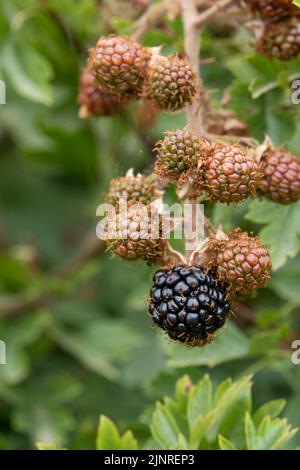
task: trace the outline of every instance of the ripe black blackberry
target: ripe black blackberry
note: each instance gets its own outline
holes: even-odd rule
[[[176,340],[191,345],[196,345],[201,346],[213,339],[215,332],[225,324],[226,318],[230,310],[230,305],[227,300],[225,291],[209,271],[197,265],[180,265],[170,269],[161,269],[154,274],[154,284],[150,293],[150,301],[149,312],[153,320],[154,324],[163,329],[171,339]]]

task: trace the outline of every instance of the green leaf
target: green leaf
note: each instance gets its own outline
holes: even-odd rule
[[[31,100],[48,106],[53,103],[53,97],[52,90],[50,83],[53,73],[51,66],[47,59],[42,55],[25,40],[20,39],[14,42],[10,41],[5,45],[2,54],[2,66],[8,77],[9,82],[20,95]]]
[[[180,431],[175,420],[173,416],[166,406],[160,403],[157,403],[152,419],[151,430],[153,437],[158,443],[162,449],[174,449],[177,445],[179,437]]]
[[[203,416],[207,414],[211,410],[212,404],[212,385],[209,376],[206,374],[196,387],[194,387],[189,396],[188,406],[187,411],[188,421],[191,430],[195,421],[199,416]]]
[[[218,438],[218,443],[221,450],[237,450],[234,444],[230,441],[221,435],[219,435]]]
[[[237,382],[225,392],[223,396],[220,400],[222,404],[221,417],[223,418],[219,421],[218,428],[220,433],[236,443],[236,445],[241,446],[244,440],[244,427],[241,418],[246,412],[250,412],[252,404],[251,393],[251,387],[252,385],[250,377],[245,377]]]
[[[249,450],[260,450],[258,446],[256,435],[256,430],[253,422],[249,413],[246,413],[245,418],[245,432],[247,448]]]
[[[207,435],[209,431],[215,422],[217,418],[217,410],[213,410],[205,416],[198,416],[194,421],[193,426],[190,433],[190,449],[195,450],[199,449],[202,441]]]
[[[217,388],[215,393],[214,400],[216,402],[218,402],[232,385],[233,383],[232,379],[230,378],[228,378],[220,384]]]
[[[38,442],[36,444],[37,449],[40,450],[47,450],[45,451],[53,450],[57,451],[58,450],[68,450],[63,448],[62,448],[54,444]]]
[[[243,424],[241,421],[241,417],[248,411],[250,411],[251,405],[251,387],[252,385],[250,376],[247,376],[234,383],[225,390],[221,397],[214,397],[214,409],[216,412],[215,420],[207,436],[208,442],[213,442],[219,433],[238,442],[242,441],[243,429]]]
[[[51,323],[51,319],[50,315],[44,312],[40,312],[35,314],[29,314],[18,319],[18,322],[8,322],[3,319],[0,319],[0,339],[4,341],[7,345],[6,352],[6,359],[7,363],[4,368],[0,366],[0,382],[2,381],[9,384],[17,384],[26,378],[30,371],[31,365],[27,348],[40,338],[45,330]]]
[[[76,358],[83,364],[91,370],[109,379],[114,380],[119,376],[119,371],[117,364],[123,361],[131,351],[135,349],[140,344],[141,338],[122,321],[102,319],[88,322],[81,328],[73,331],[59,326],[52,329],[50,333],[52,338],[62,347]],[[118,338],[117,342],[114,338]]]
[[[125,432],[121,439],[120,448],[120,450],[138,450],[138,444],[133,434],[130,430],[129,430]]]
[[[121,441],[119,433],[116,427],[112,421],[103,414],[100,418],[99,424],[96,441],[96,450],[121,450]]]
[[[283,400],[277,399],[279,400],[274,400],[262,405],[255,413],[253,416],[253,422],[255,426],[258,426],[261,421],[264,417],[268,415],[272,418],[276,418],[282,411],[286,404],[285,400]]]
[[[251,203],[249,211],[246,216],[247,219],[260,224],[265,224],[265,226],[261,231],[260,235],[265,244],[270,247],[273,263],[274,271],[284,265],[288,258],[296,256],[300,249],[300,203],[295,203],[288,206],[284,206],[267,201],[257,200]]]
[[[270,416],[265,416],[260,425],[258,429],[259,443],[259,449],[264,450],[277,450],[281,448],[290,439],[291,439],[297,430],[293,429],[288,425],[287,420],[283,419],[279,419],[271,420]]]

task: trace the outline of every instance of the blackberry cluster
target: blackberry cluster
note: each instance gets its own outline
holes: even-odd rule
[[[163,329],[172,340],[177,340],[187,344],[200,346],[212,339],[215,332],[224,325],[230,310],[230,305],[226,298],[226,292],[212,275],[211,273],[200,266],[196,265],[180,265],[170,269],[161,269],[154,274],[154,284],[150,293],[151,298],[150,301],[149,312],[155,325]]]

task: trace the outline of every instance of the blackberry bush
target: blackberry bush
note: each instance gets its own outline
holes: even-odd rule
[[[236,205],[263,194],[274,201],[286,204],[300,200],[299,163],[297,158],[282,148],[277,149],[265,146],[263,152],[258,142],[248,136],[249,128],[234,111],[227,109],[231,99],[224,93],[221,110],[211,105],[208,90],[204,89],[198,71],[199,59],[194,52],[199,47],[197,42],[186,41],[185,55],[161,55],[161,47],[145,47],[135,39],[113,35],[101,37],[94,48],[90,50],[86,75],[82,83],[81,103],[90,108],[90,114],[96,114],[99,90],[124,99],[145,99],[146,103],[135,114],[142,117],[150,102],[152,127],[160,112],[185,110],[188,125],[182,129],[170,130],[153,146],[155,158],[154,173],[149,176],[135,174],[130,170],[127,176],[111,180],[104,200],[116,208],[106,223],[115,225],[115,232],[106,238],[108,250],[127,261],[143,260],[150,265],[159,264],[160,268],[154,276],[154,284],[151,290],[149,311],[155,325],[163,330],[169,338],[185,344],[202,346],[213,339],[216,331],[224,325],[230,310],[228,298],[246,296],[265,286],[270,276],[271,258],[268,249],[259,238],[237,228],[228,234],[214,228],[209,221],[205,221],[207,238],[203,240],[185,241],[185,254],[175,250],[167,239],[170,232],[177,227],[178,220],[170,220],[164,213],[164,196],[168,184],[175,184],[177,197],[192,206],[204,201],[212,205],[220,203]],[[234,17],[239,17],[241,3],[247,3],[251,10],[262,20],[260,24],[261,34],[256,43],[257,50],[270,57],[286,60],[296,57],[299,51],[298,24],[298,9],[288,0],[276,1],[250,0],[232,5]],[[214,7],[210,10],[203,5],[200,10],[206,14],[194,19],[193,27],[207,18],[210,26]],[[157,236],[153,237],[148,224],[154,213],[158,219]],[[189,36],[191,26],[184,11],[184,33]],[[184,224],[195,225],[195,211],[184,219]],[[140,203],[145,212],[141,214],[134,203]],[[138,25],[138,36],[147,14]],[[169,222],[169,232],[164,231],[164,222]]]

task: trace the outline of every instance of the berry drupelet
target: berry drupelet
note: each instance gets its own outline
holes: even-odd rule
[[[150,293],[150,301],[149,312],[153,320],[154,324],[164,330],[172,340],[176,340],[193,346],[196,345],[201,346],[211,341],[214,337],[214,333],[224,325],[230,310],[230,305],[226,298],[226,292],[216,280],[211,273],[200,266],[196,265],[181,265],[168,269],[161,269],[154,274],[154,284]]]

